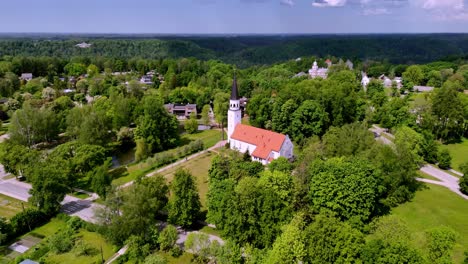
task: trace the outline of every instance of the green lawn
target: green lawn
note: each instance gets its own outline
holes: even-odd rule
[[[136,179],[138,176],[146,174],[158,168],[149,162],[148,161],[144,161],[127,167],[127,172],[122,173],[120,177],[116,178],[112,182],[112,184],[118,186],[126,183]],[[199,133],[193,134],[187,134],[183,136],[182,141],[187,142],[193,141],[199,139],[203,141],[205,149],[213,146],[221,140],[221,130],[207,130]],[[177,153],[177,148],[174,149],[168,150],[165,152],[172,153]],[[166,164],[159,167],[168,166],[170,164]],[[179,146],[179,148],[183,148],[183,146]]]
[[[460,171],[460,165],[465,162],[468,162],[468,139],[464,138],[463,139],[461,143],[442,145],[441,147],[444,149],[448,149],[452,157],[452,167],[456,170]]]
[[[39,237],[45,237],[50,236],[56,233],[58,230],[66,227],[66,223],[62,220],[57,218],[53,218],[46,224],[33,230],[29,233],[28,234]]]
[[[406,222],[408,226],[415,245],[420,248],[424,248],[425,242],[424,233],[428,229],[440,226],[446,226],[450,227],[460,234],[453,253],[453,260],[457,263],[461,263],[463,259],[463,252],[468,249],[468,201],[450,191],[445,187],[427,184],[428,188],[417,192],[413,201],[403,204],[392,210],[392,214],[397,215]]]
[[[102,254],[105,260],[111,257],[116,251],[114,247],[106,242],[104,238],[99,234],[94,232],[90,232],[82,229],[77,235],[77,239],[81,239],[93,247],[92,254],[85,256],[77,256],[76,252],[76,248],[72,249],[71,251],[64,254],[54,254],[49,252],[46,256],[48,263],[68,263],[72,264],[91,263],[100,263],[101,257],[101,247],[102,249]]]
[[[23,210],[22,203],[26,209],[28,207],[28,203],[0,194],[0,217],[10,218],[12,217],[19,212]]]
[[[196,179],[198,190],[199,190],[200,198],[203,208],[206,208],[206,196],[208,189],[208,171],[211,165],[211,161],[216,154],[208,152],[197,157],[193,159],[183,163],[173,168],[167,170],[161,173],[168,181],[168,182],[172,181],[175,172],[180,168],[184,168],[189,170]]]
[[[208,130],[202,131],[198,133],[192,134],[186,134],[181,137],[187,139],[190,141],[194,141],[199,139],[202,140],[205,148],[209,148],[213,146],[222,139],[222,135],[220,130],[216,130],[214,129],[212,130]],[[226,134],[224,138],[226,139]]]
[[[411,96],[410,106],[412,109],[420,107],[428,104],[428,101],[431,95],[431,93],[427,92],[423,93],[413,93]]]

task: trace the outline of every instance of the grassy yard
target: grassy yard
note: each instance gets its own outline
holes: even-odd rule
[[[413,93],[411,96],[410,106],[412,109],[417,108],[422,106],[427,105],[429,99],[431,95],[432,94],[427,92],[423,93],[422,92],[420,93]]]
[[[455,263],[461,263],[463,259],[463,252],[468,249],[468,201],[455,194],[444,187],[427,184],[428,188],[417,192],[413,201],[403,204],[392,210],[392,214],[397,215],[406,222],[411,233],[411,236],[415,245],[420,248],[424,248],[425,244],[425,231],[431,228],[442,226],[446,226],[455,230],[459,235],[457,243],[453,252],[453,259]]]
[[[196,181],[200,196],[200,198],[203,208],[206,208],[206,196],[208,189],[208,171],[211,165],[211,161],[215,154],[208,152],[193,159],[183,163],[173,168],[167,170],[161,173],[169,182],[171,182],[176,171],[180,168],[184,168],[189,170],[196,179]]]
[[[71,251],[64,254],[54,254],[49,252],[46,256],[48,262],[53,263],[68,263],[72,264],[89,263],[100,263],[101,257],[101,247],[102,249],[102,255],[105,260],[109,258],[114,254],[116,250],[112,245],[108,244],[100,234],[93,232],[91,232],[81,229],[78,234],[77,237],[86,243],[92,246],[93,249],[91,254],[87,256],[77,256],[76,249],[72,249]]]
[[[158,168],[159,167],[149,162],[146,161],[128,166],[127,170],[117,178],[115,178],[112,182],[113,185],[121,185],[136,179],[138,177],[146,174]],[[202,140],[204,145],[205,149],[213,146],[221,140],[221,130],[207,130],[199,133],[193,134],[187,134],[183,136],[182,141],[187,142],[198,140]],[[167,150],[166,153],[177,153],[177,147],[176,149]],[[169,164],[158,166],[160,167],[169,165]],[[183,146],[179,146],[179,149],[184,147]],[[172,161],[175,162],[176,160]]]
[[[209,148],[213,146],[222,139],[222,135],[220,130],[216,130],[214,129],[212,130],[208,130],[202,131],[198,133],[192,134],[186,134],[182,136],[183,140],[184,138],[190,141],[194,141],[199,139],[202,140],[205,148]],[[225,133],[225,137],[224,137],[226,140],[226,132],[223,133]]]
[[[28,203],[0,194],[0,217],[10,218],[14,216],[14,215],[23,210],[22,203],[26,209],[28,207]]]
[[[442,145],[441,148],[446,149],[448,149],[452,157],[452,167],[456,170],[460,171],[460,165],[465,162],[468,162],[468,139],[464,138],[463,138],[462,142],[454,144]]]

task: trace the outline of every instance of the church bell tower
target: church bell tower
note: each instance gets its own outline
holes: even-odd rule
[[[234,72],[234,75],[231,93],[229,108],[228,113],[228,142],[230,141],[232,133],[234,132],[236,126],[241,123],[241,115],[240,102],[240,98],[238,92],[237,82],[236,78],[236,74]]]

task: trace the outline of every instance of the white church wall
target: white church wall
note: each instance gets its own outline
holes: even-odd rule
[[[234,150],[236,150],[242,153],[245,153],[248,149],[249,154],[250,154],[255,150],[256,146],[248,143],[239,141],[240,140],[231,139],[230,142],[230,148]]]

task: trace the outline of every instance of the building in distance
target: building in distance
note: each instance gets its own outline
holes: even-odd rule
[[[267,130],[247,125],[241,124],[241,99],[238,94],[238,91],[236,77],[234,77],[231,94],[228,115],[228,141],[231,149],[244,153],[248,152],[252,158],[253,161],[258,161],[265,165],[269,163],[273,160],[282,157],[289,159],[293,158],[293,144],[287,135],[282,134]]]

